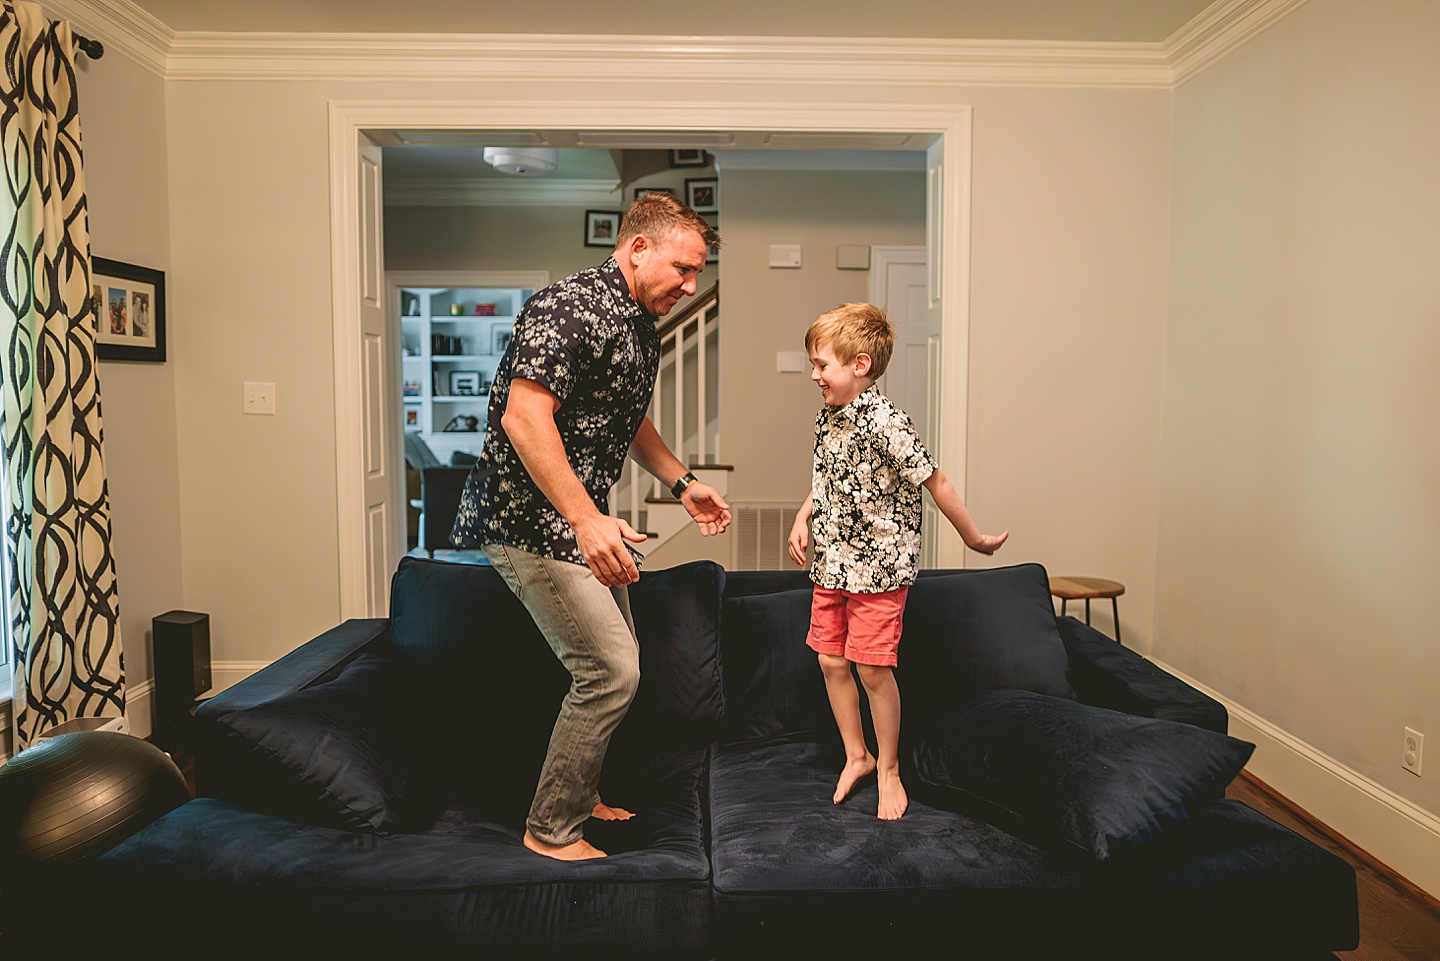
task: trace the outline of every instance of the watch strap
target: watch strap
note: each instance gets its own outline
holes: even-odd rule
[[[698,480],[692,472],[687,471],[684,475],[677,480],[671,487],[671,493],[678,500],[685,490],[693,483]]]

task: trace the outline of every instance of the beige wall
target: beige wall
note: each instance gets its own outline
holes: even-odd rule
[[[1435,270],[1440,204],[1434,173],[1440,166],[1440,69],[1433,54],[1440,41],[1440,7],[1426,2],[1370,3],[1314,0],[1176,92],[1173,283],[1167,343],[1155,653],[1367,778],[1432,812],[1440,811],[1440,777],[1416,778],[1400,769],[1402,728],[1440,732],[1440,645],[1436,645],[1433,587],[1440,579],[1440,377],[1440,274]]]
[[[105,446],[126,675],[133,686],[151,677],[149,636],[152,617],[185,605],[179,514],[175,509],[180,489],[175,382],[186,356],[177,347],[177,331],[183,333],[188,319],[167,303],[168,358],[165,363],[102,361],[99,366]],[[92,254],[165,271],[168,291],[175,278],[171,269],[164,81],[118,55],[95,61],[80,59],[78,77]]]
[[[1148,643],[1161,324],[1164,300],[1170,94],[1162,90],[948,90],[955,105],[975,105],[969,500],[979,516],[1015,532],[997,564],[1037,559],[1053,569],[1117,577],[1131,586],[1123,610],[1136,645]],[[216,661],[266,662],[337,621],[339,609],[329,237],[328,103],[332,99],[434,99],[433,86],[334,82],[194,81],[170,83],[167,93],[172,232],[171,313],[181,319],[173,334],[186,607],[210,612]],[[725,366],[755,379],[724,406],[723,457],[739,466],[731,486],[737,497],[793,499],[805,483],[814,392],[803,376],[773,374],[775,350],[797,348],[808,321],[843,298],[868,296],[866,275],[833,270],[835,243],[918,243],[921,200],[910,175],[898,175],[873,198],[847,189],[843,174],[793,175],[785,190],[723,196],[726,270],[741,269],[754,281],[727,283],[726,319],[755,317],[755,341],[726,336]],[[445,95],[479,102],[553,98],[553,90],[454,83]],[[239,384],[247,379],[277,383],[278,415],[248,418],[239,412]],[[788,273],[757,267],[770,241],[806,245],[807,269]],[[700,90],[694,96],[756,96],[755,90]],[[872,89],[819,95],[875,99],[883,92]],[[586,91],[592,99],[623,95],[618,86]],[[457,221],[442,236],[474,236]],[[765,91],[770,96],[815,97],[814,92]]]

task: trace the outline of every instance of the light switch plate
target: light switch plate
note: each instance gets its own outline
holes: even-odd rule
[[[773,268],[800,268],[802,263],[801,244],[770,244],[768,265]]]
[[[789,373],[804,372],[808,364],[808,357],[806,353],[801,351],[779,351],[777,355],[777,371],[783,373]]]

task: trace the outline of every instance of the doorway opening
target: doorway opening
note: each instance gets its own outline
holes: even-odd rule
[[[456,105],[366,103],[331,105],[332,243],[341,614],[345,617],[383,616],[388,609],[388,579],[403,542],[403,493],[397,468],[400,425],[384,400],[400,390],[385,368],[383,262],[380,210],[383,206],[377,138],[423,129],[504,134],[518,129],[587,131],[596,111],[569,104],[479,105],[456,112]],[[926,156],[926,243],[929,275],[928,296],[940,319],[935,409],[945,414],[935,426],[934,448],[958,478],[964,478],[969,206],[970,108],[956,105],[900,109],[768,104],[720,106],[707,111],[708,123],[697,127],[687,106],[616,105],[609,112],[608,134],[578,133],[573,135],[641,149],[697,142],[708,149],[762,145],[779,132],[793,138],[812,135],[832,150],[851,134],[873,145],[876,137],[900,137],[923,146]],[[938,562],[963,566],[963,549],[948,556],[942,544]],[[379,328],[364,319],[373,311],[381,316]],[[636,133],[643,122],[655,127]]]

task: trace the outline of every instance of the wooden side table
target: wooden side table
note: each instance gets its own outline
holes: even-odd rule
[[[1073,576],[1058,576],[1049,578],[1049,588],[1052,595],[1062,599],[1061,616],[1065,615],[1068,600],[1083,600],[1085,604],[1085,623],[1090,625],[1090,600],[1095,599],[1111,598],[1116,642],[1122,644],[1118,608],[1118,596],[1124,593],[1126,587],[1120,582],[1101,578]]]

